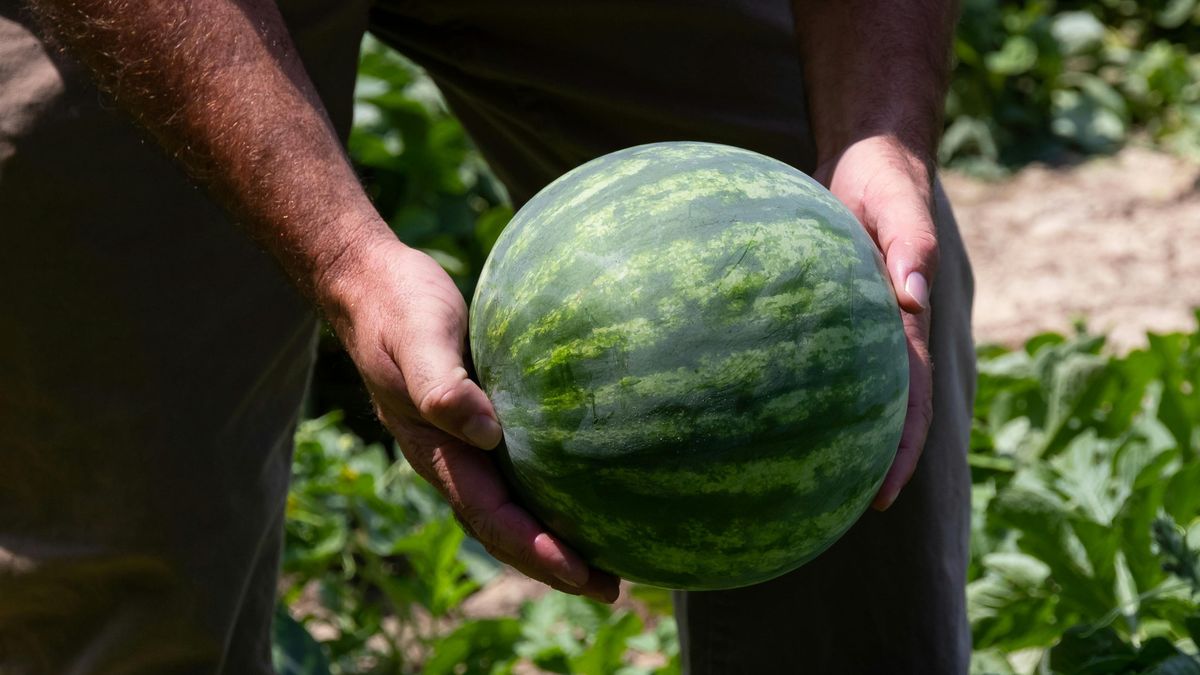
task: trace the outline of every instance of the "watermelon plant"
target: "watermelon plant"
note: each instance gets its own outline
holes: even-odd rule
[[[546,672],[591,673],[623,671],[623,675],[677,675],[679,668],[675,624],[669,616],[643,617],[627,610],[616,611],[590,600],[553,593],[527,603],[515,617],[471,617],[464,614],[463,601],[497,576],[500,566],[475,540],[467,539],[432,486],[420,479],[404,461],[392,462],[379,444],[367,445],[341,425],[340,414],[333,413],[302,423],[296,435],[294,478],[287,504],[286,546],[280,587],[281,603],[274,625],[275,666],[282,675],[348,675],[362,673],[507,673],[518,664],[531,664]],[[663,599],[638,590],[642,607],[663,611]]]
[[[895,455],[908,399],[908,361],[900,313],[874,242],[845,207],[814,180],[786,164],[749,151],[707,143],[671,142],[629,148],[588,162],[548,186],[521,209],[495,245],[472,302],[471,348],[480,381],[496,407],[506,437],[498,455],[528,508],[596,565],[629,579],[673,588],[710,589],[752,585],[796,568],[830,546],[867,509]]]
[[[1143,138],[1176,152],[1200,158],[1200,5],[1194,0],[964,0],[954,50],[956,62],[945,110],[946,128],[939,152],[940,162],[992,174],[1033,161],[1059,161],[1083,154],[1114,151],[1132,138]]]
[[[983,346],[970,458],[973,477],[972,540],[967,598],[975,646],[973,675],[1192,675],[1200,670],[1200,332],[1150,336],[1146,347],[1118,357],[1103,351],[1103,338],[1087,334],[1037,336],[1017,350]],[[641,609],[637,616],[555,593],[530,603],[515,616],[483,619],[464,616],[461,604],[494,574],[495,564],[456,528],[437,496],[403,464],[391,464],[380,446],[369,447],[339,427],[335,416],[305,423],[297,437],[296,479],[289,499],[284,599],[291,607],[275,624],[279,670],[285,673],[509,672],[517,666],[566,673],[621,672],[630,675],[678,673],[678,652],[668,597],[635,586]]]
[[[1200,586],[1195,554],[1200,542],[1200,333],[1148,336],[1148,346],[1120,357],[1102,353],[1103,338],[1082,332],[1075,336],[1041,335],[1014,352],[990,347],[981,350],[979,386],[972,440],[973,502],[972,550],[968,599],[974,636],[976,673],[1200,673],[1197,646],[1200,642]]]

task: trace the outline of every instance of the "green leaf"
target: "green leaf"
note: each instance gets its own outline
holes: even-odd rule
[[[541,669],[562,673],[570,672],[570,659],[582,653],[586,647],[586,637],[597,632],[610,612],[607,608],[587,599],[555,592],[547,594],[534,602],[526,604],[522,611],[522,639],[515,650],[518,654],[529,659]]]
[[[1200,675],[1200,661],[1194,656],[1181,654],[1177,654],[1166,659],[1150,670],[1146,671],[1146,675]]]
[[[432,521],[408,537],[396,543],[393,552],[406,555],[415,572],[415,580],[422,603],[435,616],[441,616],[455,607],[479,586],[466,573],[466,568],[458,557],[458,551],[465,536],[453,518]]]
[[[592,636],[591,643],[585,651],[569,660],[574,673],[609,673],[617,671],[621,667],[627,648],[627,640],[641,632],[643,625],[641,620],[636,614],[620,612],[615,614]]]
[[[1051,29],[1051,33],[1060,46],[1060,50],[1067,55],[1075,55],[1099,47],[1105,35],[1104,25],[1089,11],[1069,11],[1060,13],[1054,17]]]
[[[949,163],[955,157],[966,152],[971,152],[989,161],[996,161],[999,157],[999,152],[989,124],[983,120],[963,115],[954,120],[944,132],[938,150],[938,160],[944,164]]]
[[[985,555],[982,562],[987,572],[983,577],[970,583],[967,590],[968,610],[975,646],[979,648],[1001,647],[1007,651],[1046,644],[1057,635],[1052,625],[1056,602],[1047,585],[1051,569],[1037,558],[1017,552],[1002,552]]]
[[[1110,526],[1122,503],[1122,496],[1115,490],[1118,486],[1114,480],[1111,459],[1115,453],[1114,442],[1099,438],[1093,429],[1087,429],[1081,434],[1072,438],[1061,454],[1051,459],[1050,463],[1057,475],[1053,483],[1054,488],[1065,497],[1087,518],[1100,525]]]
[[[1060,642],[1049,651],[1049,666],[1055,672],[1074,675],[1096,675],[1125,673],[1136,657],[1133,647],[1123,641],[1113,629],[1106,627],[1093,631],[1086,626],[1074,626],[1065,632]]]
[[[1066,602],[1073,611],[1088,616],[1102,616],[1116,604],[1112,585],[1096,579],[1097,570],[1076,529],[1082,525],[1069,506],[1049,485],[1048,476],[1036,471],[1023,471],[993,500],[991,512],[998,522],[1020,533],[1017,543],[1022,551],[1040,560],[1050,568],[1052,577],[1061,590],[1060,601]],[[1117,534],[1096,526],[1081,530],[1088,539],[1103,545],[1103,550],[1110,553],[1114,546],[1106,537],[1116,538]]]
[[[674,607],[672,592],[666,589],[642,584],[633,584],[630,589],[630,595],[644,605],[648,610],[654,614],[668,617],[672,615]]]
[[[1200,553],[1192,548],[1177,523],[1169,518],[1163,517],[1155,520],[1152,526],[1152,534],[1162,562],[1164,570],[1189,583],[1194,593],[1200,594]]]
[[[999,649],[976,649],[971,656],[969,672],[973,675],[1016,675],[1011,665],[1006,658],[1003,651]]]
[[[1020,35],[1015,35],[1008,38],[999,51],[988,54],[985,58],[986,67],[992,74],[1009,76],[1022,74],[1029,70],[1037,63],[1038,51],[1036,44],[1026,36]]]
[[[308,632],[303,625],[293,619],[281,604],[276,608],[272,628],[272,656],[275,670],[281,675],[329,675],[330,669],[327,657],[323,648]]]
[[[482,544],[472,537],[468,537],[463,540],[458,553],[458,558],[465,568],[468,575],[478,586],[482,587],[497,577],[503,568],[503,564],[488,553]]]
[[[1010,351],[988,358],[982,359],[978,365],[978,371],[980,375],[1011,380],[1035,378],[1037,374],[1031,354],[1024,351]],[[1059,338],[1061,341],[1061,336],[1054,336]]]
[[[673,617],[668,615],[660,619],[655,627],[654,632],[658,639],[660,646],[660,651],[664,654],[676,660],[680,654],[680,647],[678,629],[677,623]]]
[[[1140,350],[1131,353],[1124,360],[1114,361],[1112,370],[1116,384],[1113,388],[1113,398],[1107,402],[1110,407],[1104,423],[1107,435],[1117,436],[1129,427],[1135,415],[1142,413],[1148,387],[1157,379],[1160,369],[1157,358],[1146,351]]]
[[[1103,393],[1109,374],[1107,367],[1109,358],[1086,353],[1072,352],[1067,354],[1060,360],[1043,360],[1043,381],[1047,381],[1049,393],[1046,426],[1046,441],[1041,453],[1049,457],[1067,444],[1074,432],[1073,425],[1091,421],[1095,404]]]
[[[1141,644],[1138,654],[1132,666],[1141,671],[1158,666],[1181,654],[1171,641],[1161,636],[1156,636],[1148,639]]]
[[[1153,552],[1151,532],[1151,525],[1160,511],[1164,496],[1167,491],[1167,484],[1161,481],[1146,486],[1132,493],[1124,505],[1119,519],[1123,550],[1131,573],[1138,588],[1147,589],[1161,582],[1163,575],[1159,561]]]
[[[1015,470],[1016,465],[1010,457],[1005,457],[981,453],[968,453],[968,464],[973,468],[987,469],[992,471],[1011,472]]]
[[[1200,613],[1192,616],[1187,617],[1184,621],[1188,634],[1194,645],[1200,648]]]
[[[482,213],[477,220],[475,236],[480,248],[484,251],[490,251],[503,230],[514,214],[509,205],[501,205],[492,208]]]
[[[1113,151],[1126,139],[1127,127],[1120,114],[1106,107],[1094,98],[1084,93],[1073,90],[1057,90],[1052,93],[1052,117],[1050,128],[1058,136],[1071,141],[1086,152],[1100,153]]]
[[[1171,29],[1178,28],[1192,18],[1196,8],[1197,0],[1167,0],[1166,5],[1155,17],[1156,24],[1164,28]]]
[[[480,675],[507,672],[515,662],[514,648],[521,635],[520,621],[509,618],[495,619],[477,619],[464,622],[455,631],[433,643],[430,657],[423,666],[422,671],[425,675]]]
[[[1186,453],[1192,452],[1193,429],[1200,421],[1194,413],[1184,391],[1186,382],[1188,387],[1193,388],[1195,383],[1189,382],[1183,377],[1185,369],[1187,337],[1181,334],[1165,335],[1149,334],[1148,338],[1150,346],[1150,352],[1157,356],[1163,368],[1163,379],[1162,396],[1157,413],[1159,418],[1173,434],[1180,448]]]

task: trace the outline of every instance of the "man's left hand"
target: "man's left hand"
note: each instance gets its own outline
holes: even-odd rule
[[[897,455],[873,503],[874,509],[885,510],[891,505],[913,474],[924,445],[932,416],[932,367],[928,345],[930,325],[929,289],[936,273],[938,258],[937,236],[932,214],[932,188],[930,164],[917,156],[894,137],[880,135],[857,140],[817,168],[814,176],[847,206],[868,231],[881,251],[901,309],[908,344],[910,387],[906,418]]]

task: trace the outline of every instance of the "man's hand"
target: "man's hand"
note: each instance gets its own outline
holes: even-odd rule
[[[875,509],[887,509],[913,474],[925,441],[932,416],[932,376],[928,345],[930,325],[929,293],[937,267],[937,239],[931,213],[932,160],[940,135],[944,99],[949,80],[950,50],[959,0],[915,0],[900,3],[869,0],[792,0],[809,113],[817,154],[814,176],[848,206],[879,245],[900,305],[909,346],[910,388],[907,416],[897,456],[874,501]]]
[[[914,472],[926,438],[932,415],[932,372],[928,345],[930,321],[929,289],[936,273],[938,254],[936,232],[931,211],[931,185],[929,171],[924,163],[898,142],[884,135],[861,139],[817,168],[814,176],[844,202],[872,236],[884,257],[889,276],[902,310],[909,355],[910,391],[906,418],[897,455],[873,503],[875,509],[884,510],[890,506]]]
[[[584,595],[603,602],[613,602],[619,594],[616,577],[588,566],[522,508],[514,504],[492,458],[483,449],[495,448],[503,438],[493,407],[481,389],[468,376],[463,359],[468,310],[458,289],[434,260],[392,238],[385,238],[365,248],[365,255],[353,255],[338,262],[339,269],[326,280],[334,300],[325,304],[335,328],[359,369],[375,403],[377,414],[396,438],[404,454],[416,471],[440,490],[465,526],[493,555],[527,575],[564,592]]]

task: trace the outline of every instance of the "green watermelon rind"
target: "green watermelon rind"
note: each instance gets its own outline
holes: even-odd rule
[[[694,590],[738,587],[765,581],[804,564],[836,541],[868,507],[894,457],[907,407],[907,352],[899,310],[877,248],[863,228],[835,197],[803,173],[779,161],[738,148],[707,143],[673,142],[637,146],[585,163],[545,188],[518,212],[495,244],[472,300],[471,349],[481,383],[495,405],[506,438],[498,457],[523,504],[593,564],[638,582]]]

